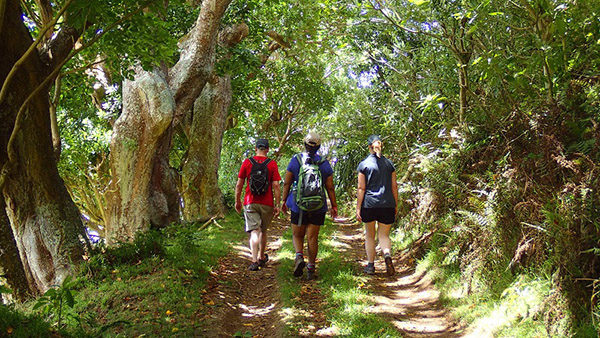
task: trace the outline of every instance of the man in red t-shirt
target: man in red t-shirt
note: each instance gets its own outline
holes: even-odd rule
[[[267,165],[268,186],[263,194],[257,195],[252,192],[250,178],[253,165],[251,161],[247,158],[243,162],[239,171],[237,183],[235,189],[235,208],[238,213],[242,211],[241,194],[245,181],[246,185],[243,207],[245,220],[245,229],[249,234],[249,244],[252,255],[252,262],[248,269],[252,271],[256,271],[265,266],[268,260],[268,256],[265,252],[267,237],[266,231],[271,222],[273,216],[279,213],[280,195],[280,181],[281,179],[276,161],[270,160]],[[254,161],[260,164],[268,160],[267,156],[269,149],[268,139],[258,139],[256,143],[256,155],[252,157]]]

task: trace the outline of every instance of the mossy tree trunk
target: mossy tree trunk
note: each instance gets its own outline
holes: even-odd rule
[[[41,50],[34,49],[21,62],[17,62],[26,52],[33,42],[29,32],[22,22],[22,14],[19,1],[9,0],[6,5],[0,32],[0,79],[4,93],[0,98],[0,188],[16,245],[30,289],[38,293],[44,292],[53,285],[58,284],[71,272],[74,264],[82,259],[84,243],[87,239],[78,211],[70,197],[58,172],[52,145],[49,108],[48,87],[43,80],[52,80],[52,73],[67,56],[77,38],[66,26]],[[25,287],[19,282],[19,288]],[[29,290],[18,290],[25,293]]]
[[[9,220],[6,214],[5,209],[4,199],[0,198],[0,273],[4,278],[9,287],[14,291],[14,295],[18,300],[23,301],[29,292],[29,287],[24,269],[20,259],[18,249],[12,231]]]
[[[149,230],[150,226],[161,227],[176,219],[179,215],[178,202],[179,198],[176,186],[176,175],[168,164],[168,154],[170,150],[173,127],[190,110],[201,93],[214,70],[215,54],[220,21],[231,0],[205,0],[202,4],[195,26],[179,46],[182,52],[179,61],[169,70],[149,72],[138,70],[134,81],[124,84],[123,113],[116,122],[111,143],[111,164],[112,182],[110,192],[107,196],[107,219],[106,238],[109,245],[122,241],[131,240],[137,232]]]
[[[223,195],[218,185],[218,173],[223,135],[225,130],[228,111],[232,98],[231,81],[229,77],[214,77],[206,86],[194,106],[192,120],[188,135],[189,141],[189,147],[187,157],[183,167],[182,176],[182,195],[184,203],[183,216],[186,221],[202,221],[214,216],[222,215],[224,211]]]

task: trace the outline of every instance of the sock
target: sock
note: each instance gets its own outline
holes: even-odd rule
[[[303,260],[303,253],[301,252],[296,252],[296,258],[302,258]]]
[[[316,264],[314,263],[308,263],[307,266],[307,270],[314,270],[316,268]]]
[[[386,253],[385,255],[384,253],[384,258],[387,257],[391,257],[390,253]]]

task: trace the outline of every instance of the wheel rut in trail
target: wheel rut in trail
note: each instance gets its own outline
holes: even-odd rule
[[[251,261],[251,256],[247,242],[243,242],[234,247],[233,252],[220,260],[218,265],[207,280],[203,301],[209,308],[205,318],[209,324],[204,331],[204,337],[233,337],[237,334],[247,338],[246,333],[250,333],[250,337],[257,337],[278,338],[282,336],[283,324],[280,316],[279,291],[277,280],[277,272],[279,264],[276,257],[281,244],[283,229],[282,224],[278,219],[274,219],[268,231],[267,252],[269,259],[267,266],[258,271],[251,271],[247,269]]]
[[[369,307],[369,311],[385,318],[391,323],[407,338],[460,338],[461,327],[454,321],[450,317],[439,301],[439,293],[425,274],[417,274],[407,262],[399,259],[400,255],[393,256],[396,269],[396,276],[388,277],[385,273],[385,266],[379,252],[376,261],[376,274],[369,277],[368,282],[371,286],[373,306]],[[361,273],[365,262],[364,239],[362,226],[345,219],[340,219],[336,222],[337,230],[336,238],[341,244],[339,249],[347,251],[347,259],[357,266],[357,271]]]

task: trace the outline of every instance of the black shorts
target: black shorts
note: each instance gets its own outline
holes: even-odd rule
[[[309,212],[303,211],[302,214],[302,225],[312,224],[313,225],[319,225],[319,226],[324,224],[325,216],[326,212]],[[299,217],[300,214],[295,212],[291,211],[291,223],[297,225],[298,225]]]
[[[376,221],[380,223],[386,224],[390,224],[394,223],[395,219],[395,208],[365,208],[361,208],[360,215],[362,219],[362,222],[366,223]]]

